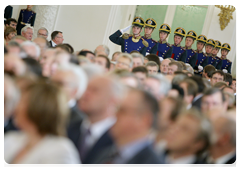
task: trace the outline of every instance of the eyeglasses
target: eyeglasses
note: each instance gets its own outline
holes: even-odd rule
[[[38,35],[43,36],[47,36],[47,35],[39,33],[38,34]]]
[[[62,37],[58,37],[57,35],[57,38],[64,38]]]

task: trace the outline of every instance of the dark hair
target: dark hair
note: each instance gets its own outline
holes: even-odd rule
[[[104,55],[97,55],[97,57],[105,58],[106,59],[106,63],[105,67],[108,69],[110,69],[110,65],[111,65],[110,61],[108,57]]]
[[[148,75],[148,69],[147,71],[146,67],[142,66],[138,66],[132,69],[133,74],[134,73],[139,72],[141,72],[147,75],[146,76]]]
[[[68,47],[69,51],[70,54],[71,52],[71,55],[74,51],[73,47],[69,44],[68,43],[64,43],[61,45],[64,45]]]
[[[179,85],[175,84],[172,84],[172,90],[177,90],[179,94],[179,98],[183,99],[184,97],[184,92],[183,87],[182,89]]]
[[[63,33],[60,31],[53,31],[51,35],[51,40],[54,40],[55,38],[58,34],[59,33]]]
[[[39,62],[34,59],[33,58],[28,56],[28,57],[22,59],[23,61],[27,66],[28,71],[32,72],[33,73],[39,77],[42,77],[42,68]]]
[[[17,23],[16,19],[12,18],[8,18],[5,22],[5,26],[6,24],[10,25],[11,22]]]
[[[79,65],[79,61],[76,55],[70,54],[70,58],[69,62],[74,64]]]
[[[209,96],[214,94],[220,92],[222,97],[222,101],[225,102],[226,100],[226,99],[221,89],[217,88],[213,88],[215,87],[211,88],[208,88],[204,91],[202,99],[204,96]]]
[[[180,82],[181,83],[186,83],[187,85],[187,94],[184,95],[193,95],[195,97],[197,95],[198,89],[198,84],[193,80],[189,78],[187,78]]]
[[[227,73],[225,73],[225,82],[229,82],[229,87],[232,83],[233,79],[231,74]]]
[[[205,66],[204,68],[204,72],[208,74],[206,75],[210,78],[213,72],[216,71],[215,67],[209,64],[210,65]]]
[[[85,56],[89,53],[95,56],[95,54],[93,52],[85,50],[83,50],[79,52],[78,55],[80,55]]]
[[[211,78],[212,78],[214,74],[221,74],[219,75],[223,76],[223,81],[225,81],[225,73],[223,71],[219,70],[215,71],[214,71],[210,77]]]
[[[157,63],[160,69],[160,61],[158,56],[154,54],[150,54],[144,57],[148,58],[148,61],[153,61]]]
[[[198,93],[203,93],[203,91],[204,91],[206,87],[204,83],[202,78],[198,76],[194,75],[188,78],[191,79],[195,81],[197,83],[198,87]]]
[[[236,81],[236,85],[238,86],[238,79],[237,78],[233,78],[232,82],[233,81]]]

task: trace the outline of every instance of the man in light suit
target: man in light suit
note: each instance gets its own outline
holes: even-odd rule
[[[149,134],[150,130],[154,124],[155,116],[159,110],[158,103],[154,96],[149,93],[148,92],[136,89],[130,89],[127,94],[122,101],[119,109],[116,114],[117,120],[113,127],[112,127],[110,131],[113,137],[115,144],[105,149],[105,151],[101,153],[95,163],[100,163],[105,164],[109,163],[118,164],[158,164],[162,163],[161,159],[159,158],[153,150],[153,141],[149,138]]]

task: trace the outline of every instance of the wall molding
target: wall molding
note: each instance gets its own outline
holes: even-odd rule
[[[164,22],[165,23],[169,25],[171,28],[172,26],[172,24],[174,17],[176,9],[177,6],[175,5],[168,5],[168,6],[165,17]],[[169,35],[167,38],[167,42],[169,37]],[[173,31],[174,30],[170,31],[173,32]]]

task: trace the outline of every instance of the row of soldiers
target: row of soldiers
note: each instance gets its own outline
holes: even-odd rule
[[[186,33],[185,28],[178,27],[174,32],[174,44],[170,45],[166,40],[171,32],[171,27],[165,23],[160,26],[159,33],[159,41],[156,41],[151,38],[151,34],[157,26],[156,20],[149,18],[145,21],[140,17],[135,17],[131,25],[123,29],[119,30],[112,34],[109,38],[112,42],[116,44],[121,45],[121,51],[129,53],[133,51],[137,51],[145,56],[148,54],[155,54],[160,57],[160,61],[167,58],[172,58],[178,61],[182,61],[185,63],[189,63],[194,69],[195,74],[200,75],[204,67],[209,64],[213,65],[216,69],[221,70],[226,73],[231,73],[232,62],[227,59],[227,55],[231,49],[230,45],[227,43],[221,44],[221,42],[217,40],[209,39],[204,35],[197,36],[195,31],[191,30]],[[197,43],[197,49],[195,50],[192,49],[192,45],[196,39]],[[185,42],[185,47],[181,47],[180,44],[184,37],[186,37]],[[123,33],[131,28],[132,27],[132,34]],[[221,48],[221,57],[216,56]],[[144,36],[140,35],[144,26]],[[203,52],[204,46],[206,53]]]

